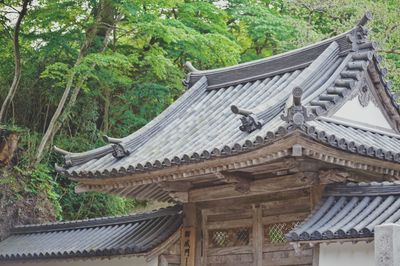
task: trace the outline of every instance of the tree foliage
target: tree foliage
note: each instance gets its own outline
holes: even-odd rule
[[[184,90],[181,83],[186,74],[184,63],[190,60],[197,69],[217,68],[266,57],[297,48],[348,30],[353,26],[366,10],[371,10],[375,17],[370,26],[372,39],[381,42],[380,52],[384,57],[397,91],[400,84],[400,30],[398,1],[346,0],[321,1],[317,0],[228,0],[224,1],[174,0],[117,0],[113,1],[89,0],[34,0],[21,23],[20,34],[21,78],[18,90],[5,115],[6,126],[22,128],[23,140],[21,146],[24,151],[17,166],[20,174],[30,178],[25,193],[31,194],[45,192],[59,219],[73,219],[125,213],[139,204],[135,201],[97,193],[74,194],[72,182],[56,174],[53,169],[54,162],[61,163],[61,158],[49,149],[45,149],[41,163],[32,168],[37,149],[64,95],[67,97],[60,114],[54,121],[58,125],[54,139],[50,138],[47,144],[55,144],[67,150],[78,152],[104,145],[101,136],[105,134],[115,137],[123,137],[142,127],[174,101]],[[13,19],[22,1],[6,0],[0,2],[0,103],[2,103],[13,81],[14,69],[13,41],[10,37]],[[99,20],[99,12],[103,2],[109,3],[106,14]]]

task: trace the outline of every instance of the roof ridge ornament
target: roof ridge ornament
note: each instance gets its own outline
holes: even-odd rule
[[[295,86],[292,92],[292,104],[293,105],[288,108],[287,108],[285,113],[281,115],[281,119],[287,122],[288,124],[288,129],[293,129],[298,128],[305,129],[305,122],[315,119],[314,115],[310,113],[306,107],[302,105],[301,100],[301,99],[303,92],[302,88],[299,87],[299,86]]]
[[[112,154],[115,158],[120,159],[129,155],[130,153],[130,151],[126,149],[125,148],[121,143],[116,143],[112,145],[112,150],[113,148]]]
[[[242,125],[238,128],[242,131],[245,132],[250,133],[258,129],[261,129],[263,124],[263,120],[262,119],[258,119],[257,115],[252,111],[250,110],[240,108],[235,105],[231,105],[231,111],[235,114],[243,115],[240,119],[242,123]]]
[[[353,51],[357,51],[362,49],[371,48],[375,50],[377,47],[377,43],[373,42],[369,42],[367,38],[368,36],[369,31],[365,26],[372,18],[372,13],[368,11],[364,14],[364,15],[356,25],[356,26],[347,36],[348,41],[353,44],[352,45],[352,49]]]
[[[194,72],[198,72],[199,70],[195,68],[191,62],[190,61],[186,61],[184,64],[184,68],[189,71],[188,72],[185,79],[182,80],[182,84],[187,88],[185,89],[189,89],[190,85],[191,73]]]
[[[116,138],[110,137],[106,135],[103,135],[102,137],[105,142],[115,144],[120,143],[122,142],[122,138]]]
[[[66,156],[64,155],[68,155],[72,154],[72,153],[56,146],[55,144],[53,147],[53,151],[60,154]]]
[[[190,72],[195,72],[200,70],[196,69],[190,61],[186,61],[184,65],[185,68]]]

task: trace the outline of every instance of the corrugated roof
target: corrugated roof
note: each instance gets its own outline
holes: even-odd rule
[[[104,256],[128,254],[135,254],[147,252],[151,250],[169,238],[181,226],[182,220],[182,212],[180,206],[176,206],[147,213],[115,217],[109,217],[68,222],[36,225],[19,226],[13,229],[11,236],[0,243],[0,260],[8,260],[38,258],[75,257]]]
[[[360,78],[371,62],[379,68],[380,57],[375,54],[374,49],[375,45],[365,39],[365,29],[360,25],[351,31],[322,42],[278,56],[217,70],[192,72],[186,82],[191,86],[185,94],[150,123],[138,131],[116,143],[83,153],[65,153],[65,166],[56,168],[60,173],[77,178],[82,177],[101,177],[120,176],[158,169],[178,164],[195,162],[223,155],[229,155],[248,150],[249,145],[264,143],[264,139],[273,134],[281,127],[288,127],[287,123],[279,117],[285,111],[290,101],[293,88],[299,85],[303,90],[302,103],[317,116],[326,113],[336,105],[345,101],[351,93],[361,85]],[[232,105],[251,111],[261,128],[250,132],[238,130],[241,125],[240,116],[230,111]],[[345,128],[338,132],[340,126],[327,125],[316,121],[315,129],[330,127],[329,135],[341,134],[353,137],[351,129]],[[367,146],[383,149],[390,144],[385,142],[386,138],[373,138]],[[353,139],[349,137],[350,150]]]
[[[328,186],[324,194],[324,198],[319,206],[303,223],[287,234],[287,238],[291,241],[308,241],[317,240],[366,238],[373,237],[375,226],[386,223],[400,223],[400,182],[387,182],[379,183],[375,182],[373,183],[354,183],[334,185]]]

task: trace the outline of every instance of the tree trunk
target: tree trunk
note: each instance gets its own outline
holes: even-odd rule
[[[103,132],[107,134],[109,129],[109,116],[111,100],[111,94],[109,89],[108,88],[104,88],[104,106],[103,123]]]
[[[21,25],[22,21],[28,10],[28,6],[31,0],[24,0],[23,3],[22,8],[19,14],[15,27],[13,38],[14,55],[15,67],[13,82],[3,103],[0,110],[0,123],[2,123],[6,115],[8,107],[12,101],[17,90],[20,82],[22,72],[21,67],[21,57],[20,52],[19,37]]]
[[[52,141],[55,135],[61,127],[63,123],[67,118],[75,104],[76,100],[81,88],[87,77],[85,76],[80,76],[77,80],[75,88],[71,91],[73,83],[75,79],[76,72],[72,70],[62,97],[45,133],[39,145],[36,155],[35,164],[38,164],[42,160],[45,150]],[[86,53],[91,46],[96,36],[101,36],[104,38],[103,45],[100,52],[104,52],[109,42],[109,36],[115,22],[114,15],[115,11],[111,0],[105,0],[101,1],[95,25],[87,30],[86,40],[81,49],[75,65],[76,67],[80,64]],[[113,20],[110,24],[110,16],[112,16]],[[66,103],[69,95],[71,97],[66,105]],[[91,66],[95,68],[95,65]]]

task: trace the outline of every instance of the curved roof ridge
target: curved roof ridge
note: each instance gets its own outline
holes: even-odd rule
[[[236,69],[240,69],[246,67],[250,65],[258,64],[273,60],[279,58],[291,55],[296,54],[302,51],[312,49],[318,46],[336,41],[336,40],[346,36],[348,34],[352,32],[355,28],[351,28],[353,29],[347,31],[343,33],[320,41],[315,43],[309,44],[309,45],[292,50],[286,52],[263,58],[242,63],[236,65],[206,70],[198,70],[190,72],[191,73],[202,74],[215,73],[219,73],[230,70]]]
[[[308,87],[309,87],[314,79],[318,79],[325,69],[330,66],[331,62],[335,60],[339,55],[339,46],[337,42],[333,41],[311,64],[294,79],[281,91],[272,96],[276,98],[276,105],[272,107],[265,106],[262,111],[256,114],[260,119],[264,120],[264,124],[270,121],[266,117],[272,118],[279,113],[291,107],[293,103],[293,97],[291,97],[292,91],[294,87],[299,86],[306,92]],[[286,105],[282,111],[280,108],[278,113],[271,116],[271,108],[277,109],[274,107],[278,105],[283,106],[282,101],[286,101]],[[261,109],[259,106],[266,103],[261,103],[256,109]],[[267,101],[272,101],[270,97]]]
[[[226,67],[208,70],[199,70],[190,72],[187,77],[186,82],[187,86],[190,87],[202,77],[206,76],[209,81],[208,89],[212,89],[226,87],[235,84],[246,82],[253,80],[259,79],[278,74],[282,72],[286,72],[304,68],[311,64],[332,42],[338,42],[341,52],[347,52],[352,48],[351,43],[346,36],[357,28],[352,28],[352,29],[341,34],[294,50],[272,56],[235,65]]]

